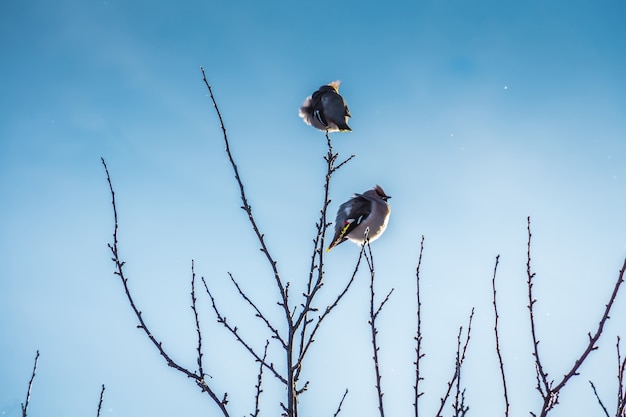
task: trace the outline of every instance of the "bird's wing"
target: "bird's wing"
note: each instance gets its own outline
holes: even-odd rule
[[[329,250],[333,247],[346,240],[348,234],[354,230],[357,226],[367,219],[370,214],[372,209],[370,201],[361,195],[356,195],[355,197],[341,205],[338,211],[335,223],[335,234],[332,242],[328,249]]]
[[[323,99],[324,93],[318,90],[311,96],[310,107],[312,111],[312,114],[323,126],[328,127],[328,123],[323,113],[322,109],[324,100]]]
[[[328,123],[325,117],[324,116],[323,112],[318,109],[316,109],[315,111],[314,109],[313,115],[323,126],[328,127]]]
[[[326,117],[337,118],[337,120],[330,120],[335,123],[339,123],[343,122],[343,118],[349,114],[347,107],[343,98],[339,94],[332,92],[328,92],[321,97],[322,103]]]

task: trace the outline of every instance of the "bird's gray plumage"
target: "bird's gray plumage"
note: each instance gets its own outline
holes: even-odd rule
[[[348,119],[351,115],[343,97],[338,93],[339,81],[334,81],[326,85],[321,87],[305,100],[299,111],[299,116],[308,124],[323,131],[332,132],[337,132],[352,131],[347,123]]]
[[[362,245],[365,241],[365,233],[368,229],[367,238],[371,242],[377,239],[386,229],[390,213],[390,207],[387,201],[391,197],[385,194],[384,190],[380,186],[376,185],[373,189],[369,190],[362,194],[357,194],[351,199],[341,205],[338,210],[335,225],[335,234],[332,241],[327,250],[328,251],[337,245],[347,240],[351,240],[357,244]]]

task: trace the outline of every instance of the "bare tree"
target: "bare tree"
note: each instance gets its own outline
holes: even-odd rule
[[[322,308],[316,307],[316,297],[322,287],[325,270],[324,261],[325,234],[331,224],[328,220],[328,211],[331,179],[336,172],[354,157],[353,155],[338,163],[338,154],[334,152],[330,135],[326,133],[327,152],[324,158],[326,169],[323,185],[323,200],[319,218],[316,223],[316,232],[305,291],[301,294],[291,292],[291,283],[282,277],[279,265],[266,243],[265,234],[261,232],[246,194],[246,190],[233,155],[225,125],[212,89],[202,68],[203,78],[219,120],[226,151],[240,195],[243,209],[272,273],[272,278],[279,294],[277,303],[284,313],[282,322],[272,321],[266,311],[267,306],[258,304],[242,287],[232,274],[228,274],[233,285],[243,300],[249,305],[253,316],[261,321],[271,334],[271,338],[267,340],[263,354],[255,349],[254,345],[240,333],[238,327],[227,320],[204,278],[201,278],[217,320],[259,365],[259,372],[256,386],[255,411],[250,415],[255,416],[259,414],[259,401],[264,370],[287,389],[286,399],[280,402],[284,416],[297,417],[299,398],[308,388],[310,381],[302,379],[302,373],[306,365],[306,357],[324,321],[337,306],[349,290],[357,274],[365,248],[360,252],[351,275],[329,304]],[[142,329],[168,365],[194,381],[197,386],[211,398],[224,416],[229,416],[227,392],[218,394],[206,379],[202,341],[203,336],[200,324],[200,318],[197,307],[195,267],[192,260],[191,298],[197,336],[196,358],[197,368],[192,369],[174,361],[163,345],[151,332],[130,291],[124,269],[125,263],[120,256],[118,235],[119,225],[114,191],[106,162],[102,159],[111,193],[114,218],[113,242],[109,246],[115,266],[115,273],[121,280],[128,301],[139,322],[138,328]],[[283,353],[285,369],[278,369],[274,364],[275,360],[268,358],[268,347],[270,343],[276,344]]]
[[[304,371],[310,364],[307,359],[316,336],[328,318],[351,288],[364,257],[368,268],[370,280],[369,319],[378,413],[381,417],[385,414],[379,353],[384,347],[379,338],[376,321],[384,306],[390,301],[393,287],[380,302],[376,300],[374,258],[367,236],[352,269],[337,293],[330,295],[330,302],[320,303],[318,296],[324,284],[325,266],[324,252],[326,233],[332,223],[328,219],[331,181],[335,173],[352,159],[354,154],[339,163],[329,133],[325,134],[327,150],[323,157],[325,171],[322,182],[323,198],[318,218],[315,224],[315,235],[303,292],[293,291],[292,283],[283,277],[279,263],[265,241],[265,235],[259,227],[231,148],[228,133],[211,86],[201,68],[203,80],[218,118],[227,157],[231,167],[245,216],[271,271],[268,281],[276,287],[276,300],[255,300],[232,273],[227,273],[230,281],[239,296],[249,308],[251,320],[258,320],[268,333],[261,350],[258,341],[248,340],[236,323],[227,320],[225,312],[203,276],[201,282],[216,320],[245,351],[258,368],[254,392],[254,408],[249,416],[259,417],[262,410],[262,394],[267,383],[267,374],[277,384],[285,388],[285,397],[277,401],[284,417],[299,417],[299,398],[305,393],[312,382],[304,378]],[[109,245],[115,267],[115,275],[120,279],[128,302],[139,323],[137,327],[145,334],[166,364],[191,380],[202,392],[206,393],[223,416],[230,416],[228,391],[218,392],[206,371],[210,363],[221,358],[205,358],[201,321],[206,319],[199,312],[195,262],[191,260],[191,301],[196,337],[195,366],[187,366],[173,360],[161,341],[151,332],[129,288],[120,251],[118,236],[119,226],[115,192],[106,162],[102,159],[111,196],[114,221],[113,241]],[[589,343],[566,374],[558,381],[550,379],[541,355],[534,311],[535,299],[533,289],[535,275],[531,269],[531,243],[530,218],[528,218],[527,273],[528,307],[531,332],[533,365],[536,371],[536,390],[541,394],[542,406],[538,413],[530,412],[534,416],[546,416],[558,403],[559,394],[571,378],[577,375],[581,365],[596,347],[620,288],[626,268],[626,259],[595,333],[589,332]],[[466,327],[459,326],[454,369],[441,397],[435,416],[443,417],[448,403],[454,417],[466,416],[469,410],[462,371],[467,355],[474,315],[473,307]],[[414,414],[419,416],[419,400],[425,393],[420,389],[426,378],[420,366],[423,357],[422,304],[420,289],[420,271],[425,239],[422,235],[416,272],[417,317],[415,343]],[[497,255],[492,278],[495,343],[495,350],[499,367],[504,400],[504,416],[509,417],[509,393],[499,332],[500,319],[496,294],[496,276],[500,256]],[[624,404],[626,396],[623,383],[626,361],[621,358],[618,339],[618,397],[616,417],[624,417]],[[339,416],[349,391],[346,387],[334,413],[335,417]],[[279,305],[281,319],[272,318],[267,309]],[[607,415],[606,409],[592,384],[597,399]]]

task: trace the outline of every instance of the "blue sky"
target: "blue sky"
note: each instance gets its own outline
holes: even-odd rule
[[[41,353],[29,415],[95,415],[100,385],[105,384],[104,416],[215,414],[215,407],[188,379],[167,368],[141,332],[126,302],[106,245],[112,236],[112,209],[100,157],[106,158],[117,194],[122,256],[139,306],[156,335],[177,359],[193,368],[195,337],[189,299],[190,261],[218,295],[226,315],[262,344],[263,328],[234,296],[227,271],[272,311],[276,289],[240,204],[218,124],[199,69],[203,66],[218,100],[254,213],[283,274],[295,286],[304,284],[322,193],[325,137],[298,119],[298,107],[317,87],[336,79],[352,113],[352,133],[332,134],[335,151],[356,158],[338,172],[331,187],[333,214],[342,201],[379,183],[391,197],[392,215],[386,234],[374,243],[379,294],[396,289],[380,318],[381,367],[388,415],[412,413],[413,341],[415,322],[414,278],[420,237],[425,236],[422,283],[425,354],[422,413],[433,415],[453,370],[456,334],[474,306],[476,313],[464,376],[471,415],[497,415],[503,409],[494,347],[490,281],[496,255],[501,254],[498,278],[503,351],[513,416],[538,409],[526,306],[526,218],[531,215],[538,327],[545,364],[555,379],[568,370],[596,325],[626,254],[626,76],[626,4],[622,1],[503,1],[331,2],[173,1],[7,2],[0,7],[0,49],[3,57],[0,102],[0,333],[0,415],[19,416],[36,349]],[[377,416],[367,319],[367,275],[362,270],[355,286],[311,351],[310,391],[301,398],[303,415],[332,415],[345,388],[350,389],[342,415]],[[563,393],[553,416],[588,415],[601,413],[586,380],[593,379],[609,408],[615,396],[615,336],[626,336],[626,301],[620,296],[599,348]],[[202,318],[211,337],[206,354],[222,357],[208,367],[218,390],[229,390],[233,416],[251,413],[256,366],[224,330],[216,326],[205,296]],[[359,247],[345,243],[329,253],[323,299],[330,300],[353,266]],[[275,415],[273,396],[282,394],[267,377],[266,415]]]

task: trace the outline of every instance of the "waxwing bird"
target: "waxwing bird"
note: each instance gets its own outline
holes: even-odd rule
[[[384,190],[377,184],[374,188],[367,191],[362,194],[357,194],[351,199],[341,205],[338,211],[335,223],[335,234],[332,242],[328,247],[327,252],[337,245],[349,239],[355,243],[361,245],[365,244],[365,232],[368,231],[367,236],[370,242],[376,240],[386,229],[390,214],[390,207],[387,201],[391,197],[385,194]]]
[[[349,110],[342,96],[338,92],[340,81],[334,81],[326,85],[321,87],[305,100],[299,111],[299,116],[303,119],[305,123],[323,131],[332,132],[343,132],[352,130],[347,123],[349,117],[351,117]]]

